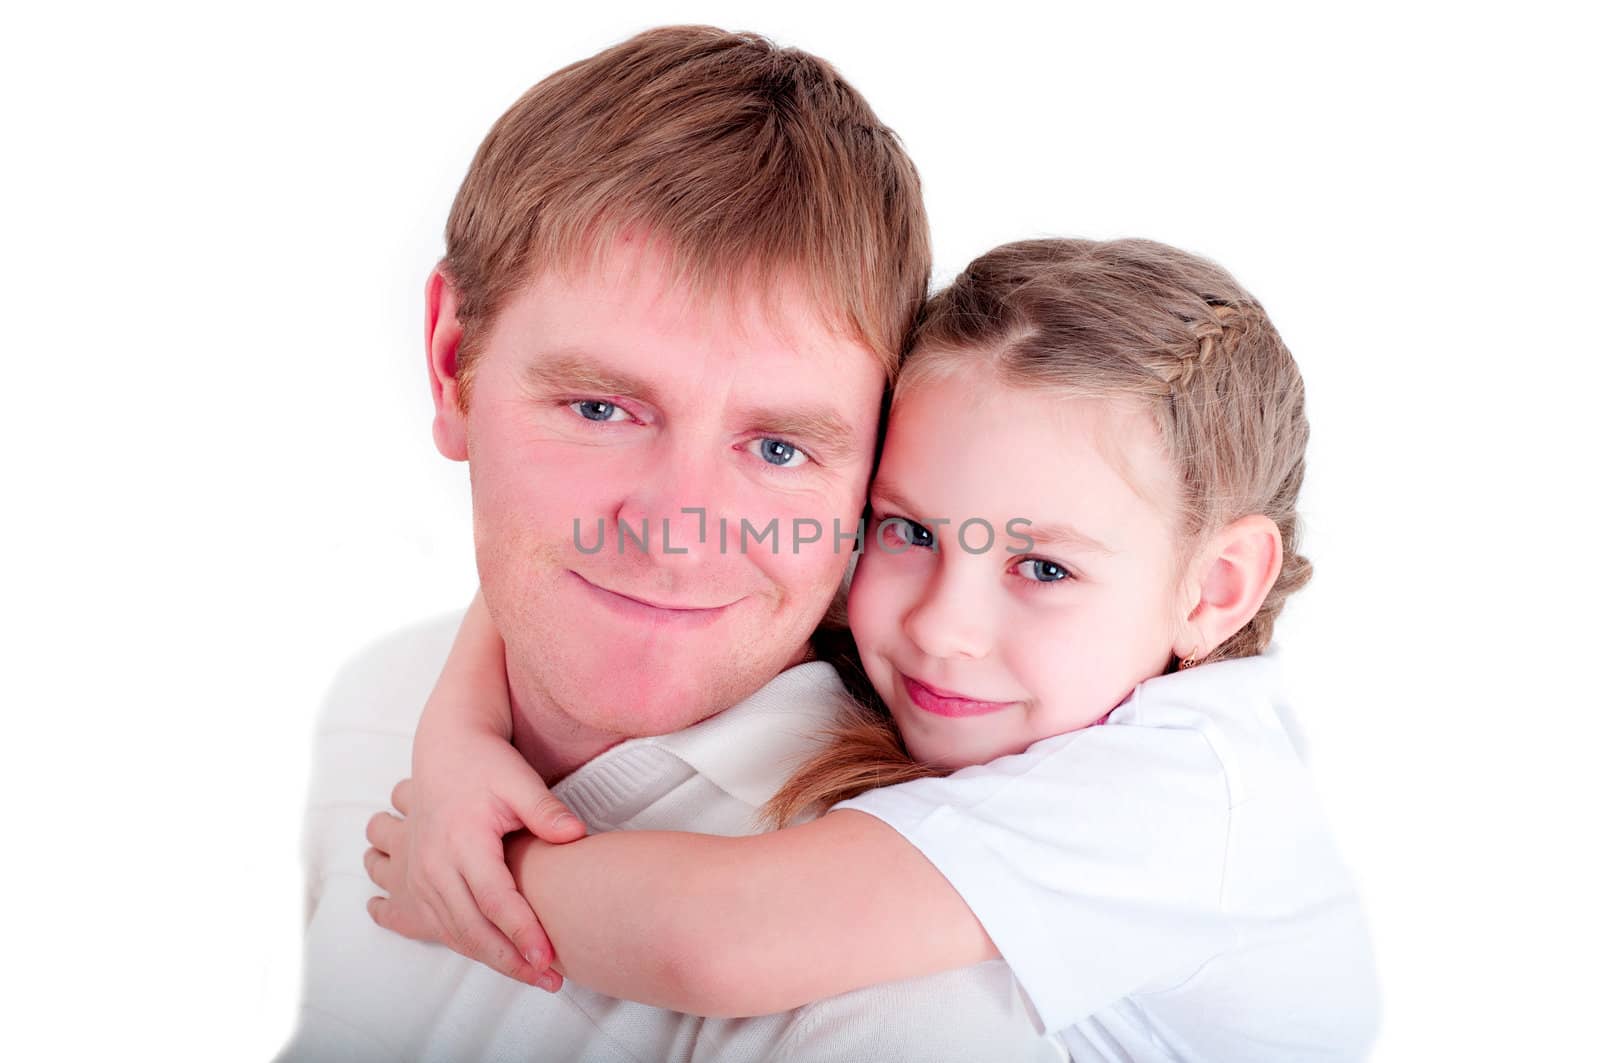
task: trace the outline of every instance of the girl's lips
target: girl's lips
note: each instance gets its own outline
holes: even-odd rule
[[[901,677],[909,698],[916,706],[932,714],[947,717],[965,717],[978,716],[1001,710],[1015,703],[976,700],[932,687],[902,673]]]

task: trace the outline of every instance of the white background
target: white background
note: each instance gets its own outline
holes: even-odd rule
[[[991,244],[1036,234],[1154,237],[1217,257],[1264,301],[1304,367],[1315,437],[1304,507],[1316,577],[1282,630],[1320,789],[1371,912],[1387,1005],[1379,1059],[1567,1058],[1588,1053],[1594,971],[1595,658],[1592,408],[1597,398],[1594,36],[1568,8],[1055,4],[1039,13],[992,4],[882,12],[866,4],[454,4],[31,7],[5,14],[3,216],[3,681],[4,906],[9,1058],[265,1059],[294,1023],[299,963],[298,823],[317,703],[338,663],[384,631],[466,602],[474,585],[465,470],[433,452],[421,344],[421,294],[451,198],[480,136],[523,89],[549,72],[654,23],[693,20],[759,31],[830,58],[901,134],[924,176],[941,281]]]

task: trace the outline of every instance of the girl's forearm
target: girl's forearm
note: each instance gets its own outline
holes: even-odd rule
[[[726,838],[686,833],[629,831],[597,834],[564,845],[550,845],[522,832],[507,840],[507,860],[518,886],[534,909],[555,950],[555,968],[584,987],[612,996],[692,1014],[709,1014],[715,1010],[714,989],[703,980],[711,958],[723,943],[711,909],[717,900],[700,894],[698,866],[718,862]]]
[[[580,984],[609,995],[697,1015],[735,1017],[777,1012],[865,986],[946,970],[998,957],[993,944],[948,881],[893,829],[865,813],[844,811],[798,827],[744,838],[672,832],[621,831],[597,834],[565,845],[551,845],[520,835],[508,847],[509,866],[553,943],[559,970]]]

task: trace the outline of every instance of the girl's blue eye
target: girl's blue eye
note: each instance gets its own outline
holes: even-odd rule
[[[1043,559],[1029,558],[1019,563],[1017,570],[1026,579],[1043,583],[1055,582],[1069,578],[1070,574],[1064,567],[1057,563]],[[1033,574],[1029,575],[1030,568]]]
[[[586,419],[596,422],[613,422],[627,418],[627,413],[614,403],[599,400],[584,400],[572,403],[568,405]]]
[[[760,440],[760,456],[769,464],[783,468],[795,468],[806,463],[810,460],[807,455],[792,444],[779,439],[765,438]]]
[[[911,547],[933,547],[935,543],[935,536],[928,528],[902,517],[885,517],[883,523],[889,526],[895,538]]]

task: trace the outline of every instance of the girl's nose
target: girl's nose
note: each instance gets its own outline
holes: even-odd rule
[[[961,587],[961,580],[942,570],[932,578],[921,598],[906,615],[904,625],[907,635],[918,648],[931,657],[980,659],[989,653],[993,645],[992,621],[987,610],[982,587]]]

